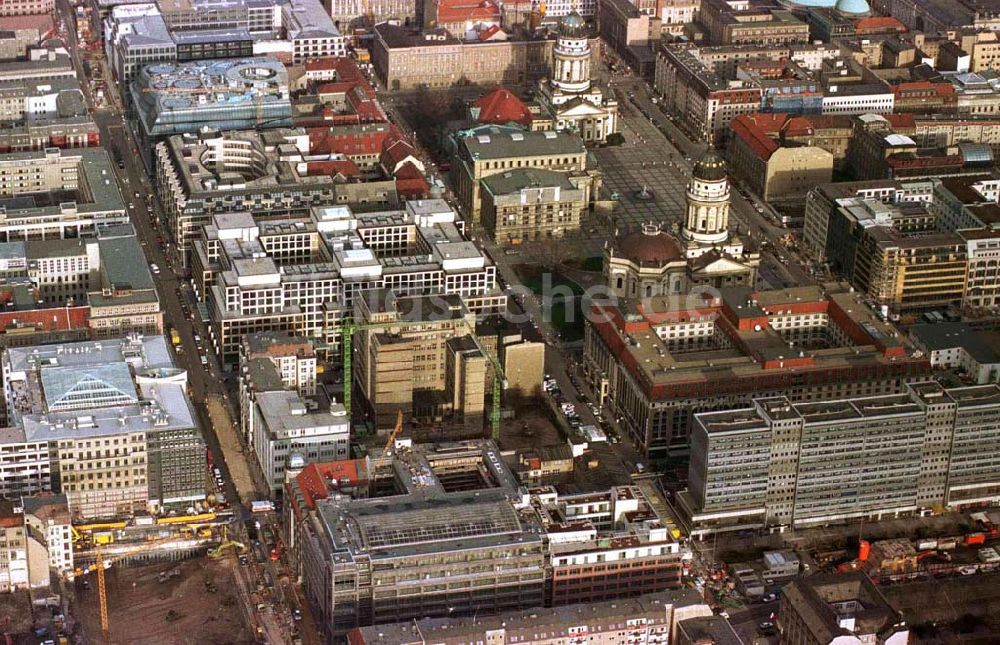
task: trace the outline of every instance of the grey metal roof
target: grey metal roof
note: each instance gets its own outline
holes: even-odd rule
[[[519,191],[526,188],[559,187],[571,191],[574,187],[565,173],[539,168],[518,168],[511,171],[489,176],[482,180],[483,184],[493,195],[501,195]]]
[[[518,157],[551,156],[565,154],[577,154],[586,152],[582,138],[577,135],[564,132],[518,132],[510,133],[496,129],[461,140],[461,145],[465,149],[467,156],[473,159],[490,159]]]
[[[154,284],[145,257],[138,242],[135,237],[117,237],[98,240],[102,265],[106,281],[109,285],[124,286],[129,286],[134,290],[154,289]]]

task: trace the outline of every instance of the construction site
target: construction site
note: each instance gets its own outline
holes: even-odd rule
[[[247,620],[235,578],[236,561],[232,558],[209,559],[199,558],[178,563],[165,563],[129,568],[112,567],[106,573],[106,592],[110,638],[107,642],[140,645],[251,643],[257,642]],[[85,584],[81,578],[76,585],[76,613],[90,642],[99,642],[102,631],[99,593],[95,584]]]

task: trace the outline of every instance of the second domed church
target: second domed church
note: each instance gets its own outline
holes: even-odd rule
[[[709,151],[695,164],[686,192],[686,211],[679,237],[672,234],[655,223],[646,224],[642,230],[619,236],[605,249],[604,268],[606,282],[611,292],[621,298],[640,298],[669,295],[683,295],[699,284],[719,288],[731,286],[755,286],[760,254],[747,250],[740,236],[729,231],[730,188],[725,162],[713,151]]]

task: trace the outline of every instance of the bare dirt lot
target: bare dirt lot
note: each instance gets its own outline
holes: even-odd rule
[[[108,571],[107,581],[108,599],[112,643],[136,645],[238,644],[255,642],[244,622],[229,561],[215,561],[199,558],[183,562],[124,569],[115,567]],[[96,575],[86,591],[77,586],[77,601],[75,610],[90,643],[102,643]],[[162,583],[157,581],[157,573],[179,568],[180,575]]]

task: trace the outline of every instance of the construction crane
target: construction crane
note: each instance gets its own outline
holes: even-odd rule
[[[341,326],[344,392],[343,393],[343,402],[349,422],[352,418],[353,360],[353,337],[356,332],[380,329],[388,329],[399,325],[393,322],[359,324],[352,321],[344,321]],[[500,400],[501,392],[505,385],[506,378],[497,358],[483,347],[471,325],[465,322],[471,337],[477,348],[491,363],[494,369],[494,374],[492,392],[492,405],[490,419],[493,440],[498,440],[500,433]]]
[[[393,430],[390,434],[380,455],[380,461],[384,459],[388,454],[394,441],[403,429],[403,416],[401,410],[397,412],[397,417],[396,424]]]

